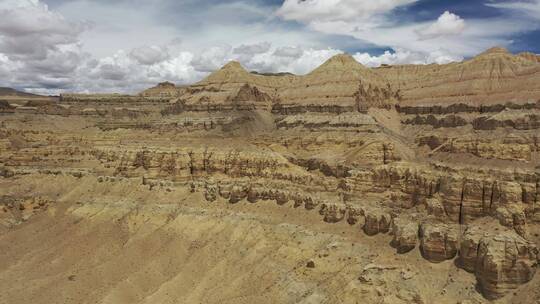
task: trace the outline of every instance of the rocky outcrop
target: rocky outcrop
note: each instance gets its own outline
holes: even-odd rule
[[[525,238],[527,234],[527,217],[525,213],[525,206],[521,204],[509,204],[509,205],[497,208],[495,212],[494,217],[499,220],[499,223],[504,226],[514,229],[516,233]]]
[[[504,296],[506,293],[531,280],[535,273],[538,262],[538,250],[536,246],[517,235],[513,233],[503,233],[498,235],[481,238],[478,244],[478,252],[475,265],[475,273],[479,286],[486,297],[490,299],[495,299]]]
[[[257,87],[253,87],[248,84],[244,84],[239,90],[235,97],[230,98],[230,102],[235,103],[251,102],[260,103],[267,103],[272,101],[272,97],[267,94],[260,91]]]
[[[162,82],[152,88],[142,91],[139,95],[146,98],[162,100],[169,100],[178,97],[182,93],[183,87],[177,87],[174,83],[168,82]]]
[[[324,129],[332,129],[336,130],[349,129],[357,129],[363,127],[377,126],[376,122],[372,117],[365,114],[357,113],[344,113],[336,115],[328,115],[328,113],[324,115],[318,115],[311,113],[307,114],[290,115],[280,118],[276,121],[276,127],[281,128],[288,129],[300,127],[310,129],[315,129],[319,130]],[[307,108],[306,112],[319,112],[317,111],[313,111]]]
[[[397,217],[393,219],[392,224],[392,229],[391,233],[393,237],[391,245],[396,248],[397,252],[401,254],[406,253],[414,249],[418,243],[419,227],[416,221],[406,218]]]
[[[516,55],[523,58],[524,58],[531,61],[540,63],[540,55],[534,53],[528,52],[523,52]]]
[[[447,105],[416,105],[412,106],[400,105],[396,105],[396,110],[400,113],[408,115],[442,115],[466,113],[475,113],[479,114],[492,113],[498,113],[507,110],[536,110],[540,109],[540,102],[535,102],[516,103],[508,102],[504,102],[493,104],[480,104],[480,105],[460,103],[450,103]]]
[[[497,208],[501,206],[506,206],[513,203],[521,203],[529,214],[538,196],[537,177],[534,173],[521,176],[511,173],[507,175],[501,173],[497,179],[482,175],[465,177],[457,172],[452,172],[443,166],[439,170],[410,166],[404,162],[378,166],[371,171],[367,172],[351,170],[351,175],[348,179],[348,184],[354,189],[371,192],[377,192],[390,191],[396,194],[406,206],[426,205],[428,213],[433,214],[440,218],[447,217],[456,223],[465,223],[483,216],[494,214]]]
[[[184,105],[185,110],[192,111],[244,111],[257,109],[270,110],[272,103],[276,98],[276,90],[281,87],[285,86],[297,77],[292,75],[270,76],[259,75],[250,73],[243,68],[238,62],[233,61],[224,66],[223,68],[211,74],[206,78],[199,82],[185,89],[179,97]]]
[[[9,102],[4,100],[0,100],[0,113],[14,113],[15,107],[11,106]]]
[[[538,251],[537,247],[533,243],[526,240],[512,231],[506,231],[498,233],[494,233],[486,231],[485,227],[474,226],[468,228],[464,234],[462,239],[458,261],[458,265],[464,269],[475,274],[479,287],[485,296],[490,299],[495,299],[503,296],[520,285],[530,281],[535,273],[539,260]]]
[[[365,221],[362,230],[369,236],[373,236],[380,233],[389,233],[392,221],[391,215],[383,210],[376,208],[370,207],[372,208],[368,208],[362,209],[362,213],[363,213]]]
[[[374,71],[384,77],[390,82],[393,88],[399,89],[402,97],[401,105],[443,105],[464,103],[469,104],[486,104],[505,103],[510,100],[533,101],[540,99],[540,65],[536,62],[521,56],[516,56],[501,48],[493,48],[469,60],[462,62],[443,65],[428,65],[424,66],[412,65],[395,66],[378,68]]]
[[[288,74],[270,75],[248,73],[238,62],[231,62],[202,81],[186,89],[180,97],[186,108],[193,111],[213,111],[236,110],[270,109],[276,114],[287,115],[311,112],[325,113],[366,112],[371,107],[382,107],[389,108],[393,101],[399,99],[399,94],[393,90],[385,79],[362,66],[349,55],[339,55],[332,58],[316,70],[304,76],[297,76]]]
[[[29,220],[40,213],[47,211],[48,208],[54,206],[55,202],[48,198],[39,196],[28,198],[20,198],[9,196],[0,196],[0,228],[6,227],[7,228],[12,228],[21,224]]]
[[[321,112],[340,113],[356,111],[366,113],[370,107],[377,107],[388,108],[400,98],[397,91],[393,90],[385,79],[359,63],[350,55],[345,54],[335,56],[307,75],[295,78],[290,84],[279,91],[279,98],[273,108],[273,112],[286,115],[310,112]]]
[[[476,276],[480,288],[486,298],[495,299],[505,295],[510,291],[531,280],[536,270],[536,266],[540,260],[539,252],[536,246],[522,237],[511,231],[505,231],[497,233],[485,227],[475,225],[467,226],[428,220],[420,224],[415,217],[400,216],[394,217],[379,206],[359,206],[355,203],[348,204],[340,203],[329,203],[309,195],[299,193],[298,191],[274,190],[269,187],[240,184],[216,186],[212,183],[206,183],[205,188],[205,197],[213,197],[217,192],[232,204],[244,199],[250,202],[254,203],[260,200],[274,200],[281,205],[292,200],[294,206],[302,206],[309,210],[318,206],[323,221],[330,223],[337,223],[346,219],[349,224],[353,225],[360,223],[362,229],[366,235],[375,235],[379,233],[386,233],[390,230],[393,237],[391,244],[400,254],[411,252],[419,242],[419,249],[425,259],[431,262],[438,263],[458,257],[456,264]]]
[[[162,178],[172,180],[221,173],[234,177],[269,177],[290,180],[305,178],[305,174],[298,170],[299,175],[295,177],[295,171],[280,155],[273,153],[249,153],[232,150],[227,151],[215,149],[185,150],[181,149],[173,152],[149,150],[120,151],[110,150],[95,150],[90,152],[106,166],[114,167],[116,175],[127,176],[136,176],[140,174],[137,170],[144,169],[146,178]]]
[[[453,128],[467,125],[468,121],[460,116],[454,115],[450,115],[444,116],[440,118],[435,117],[434,115],[422,116],[417,115],[414,119],[408,119],[403,122],[404,124],[417,125],[429,125],[435,128]]]
[[[482,116],[475,119],[472,123],[475,129],[480,130],[494,130],[498,128],[511,128],[519,130],[531,130],[540,129],[540,114],[531,114],[519,112],[508,113],[504,113],[504,112],[498,115],[488,116]]]
[[[431,262],[435,262],[436,263],[455,258],[458,251],[459,245],[459,236],[460,232],[458,226],[449,224],[429,223],[423,223],[420,227],[419,233],[420,241],[420,249],[424,258]]]
[[[325,222],[332,223],[336,223],[342,221],[345,217],[346,211],[347,213],[347,209],[346,205],[342,204],[330,203],[323,203],[321,206],[320,210],[320,214],[323,215],[323,219]]]
[[[457,260],[457,264],[463,269],[469,272],[474,273],[476,269],[477,265],[478,251],[480,242],[483,238],[487,236],[486,230],[479,226],[471,226],[466,229],[461,238],[461,240],[459,252],[459,256]]]
[[[397,251],[407,261],[416,261],[416,247],[428,261],[446,264],[427,268],[422,273],[453,266],[452,261],[477,277],[479,288],[487,298],[514,297],[510,291],[531,280],[538,257],[535,245],[540,221],[540,139],[537,131],[540,109],[537,64],[531,56],[515,56],[501,50],[493,50],[465,62],[440,65],[366,68],[347,55],[338,55],[307,75],[249,73],[238,63],[232,62],[195,84],[180,89],[165,83],[156,89],[173,92],[164,99],[115,95],[67,96],[60,102],[32,102],[7,115],[0,115],[0,180],[12,194],[14,188],[23,189],[16,193],[66,191],[65,207],[91,191],[103,193],[104,200],[115,200],[118,205],[152,206],[158,199],[180,209],[189,205],[189,214],[199,214],[211,210],[217,214],[238,213],[244,218],[255,218],[285,226],[294,223],[307,232],[315,221],[329,223],[316,228],[326,229],[331,239],[343,233],[361,233],[372,237],[346,238],[298,261],[313,261],[316,267],[308,269],[316,277],[331,270],[324,259],[348,252],[343,243],[360,240],[375,244],[386,244],[392,239],[388,252],[375,252],[368,258],[377,263],[396,259],[392,256]],[[406,285],[421,273],[407,268],[395,278]],[[273,240],[269,243],[291,242],[291,256],[298,256],[303,246],[292,235],[290,240]],[[38,182],[49,186],[37,192]],[[453,283],[442,291],[452,293]],[[359,264],[352,259],[347,262],[350,267]],[[24,212],[34,207],[23,203]],[[467,289],[467,295],[473,296],[475,291]],[[259,246],[253,242],[246,250]],[[299,271],[292,265],[287,271]]]
[[[60,102],[71,103],[75,103],[98,102],[108,102],[123,103],[142,102],[149,101],[145,97],[132,95],[118,94],[74,94],[68,93],[70,94],[60,94]]]

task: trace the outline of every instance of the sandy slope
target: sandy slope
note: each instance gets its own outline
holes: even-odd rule
[[[252,204],[244,201],[233,205],[225,202],[205,203],[199,195],[176,190],[171,193],[156,193],[139,187],[136,182],[125,181],[113,187],[102,187],[88,177],[81,182],[73,178],[58,177],[56,182],[74,187],[68,194],[45,186],[43,178],[26,177],[23,184],[2,184],[12,194],[31,188],[36,193],[58,196],[59,202],[20,225],[0,234],[0,275],[0,303],[372,303],[426,303],[435,298],[441,303],[455,303],[456,299],[474,298],[481,301],[480,295],[474,291],[474,278],[452,267],[451,262],[436,264],[425,263],[417,251],[396,257],[388,245],[390,237],[366,237],[355,225],[322,223],[318,214],[265,201]],[[132,187],[132,192],[122,197],[127,187]],[[315,262],[315,268],[305,267],[309,261]],[[140,198],[155,198],[145,204]]]

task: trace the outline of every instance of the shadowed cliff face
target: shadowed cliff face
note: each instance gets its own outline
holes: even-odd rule
[[[250,74],[234,61],[195,85],[179,89],[166,82],[137,96],[64,96],[60,102],[0,103],[0,247],[0,288],[6,303],[169,303],[355,303],[359,301],[394,303],[482,303],[492,299],[507,304],[540,299],[537,289],[540,236],[540,99],[539,62],[530,54],[513,55],[501,49],[492,49],[470,60],[446,65],[365,68],[348,55],[336,56],[306,76]]]

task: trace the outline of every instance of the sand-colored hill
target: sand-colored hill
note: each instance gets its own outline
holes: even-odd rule
[[[540,62],[540,55],[529,52],[522,52],[517,55],[523,58],[527,59],[534,62]]]
[[[213,85],[218,86],[236,84],[242,84],[246,83],[262,87],[263,89],[283,87],[293,79],[297,77],[293,75],[287,74],[276,76],[268,76],[251,73],[246,70],[238,61],[231,61],[219,70],[213,73],[195,85],[196,86],[202,86]]]
[[[156,85],[156,86],[143,91],[139,95],[146,98],[159,99],[170,99],[178,97],[181,94],[183,87],[178,87],[174,84],[169,82],[163,82]]]
[[[231,62],[202,81],[187,88],[181,98],[191,105],[204,104],[204,110],[213,104],[230,105],[240,93],[245,96],[247,91],[252,90],[251,97],[244,100],[244,104],[262,102],[256,91],[264,95],[263,101],[270,101],[276,112],[300,113],[306,112],[307,106],[320,111],[343,112],[361,109],[365,112],[370,106],[385,107],[391,104],[410,105],[441,105],[455,103],[461,103],[475,105],[484,105],[508,102],[519,103],[534,102],[540,98],[540,66],[537,55],[523,53],[516,56],[501,48],[493,48],[473,58],[460,63],[420,65],[386,66],[374,69],[364,67],[351,56],[344,54],[335,56],[307,75],[299,76],[284,74],[280,76],[267,76],[249,73],[237,62]]]
[[[198,107],[202,109],[215,108],[219,109],[232,108],[249,109],[261,107],[266,108],[271,107],[272,102],[276,98],[277,90],[285,86],[296,78],[294,75],[267,76],[251,73],[244,69],[239,62],[232,61],[219,70],[211,74],[201,81],[187,88],[180,97],[180,100],[189,106]]]
[[[44,97],[39,95],[24,92],[18,91],[12,88],[9,88],[3,87],[1,88],[0,89],[0,97],[5,98],[3,97],[11,96],[16,97],[14,96],[21,97],[30,97],[28,98],[37,97]]]
[[[258,103],[274,106],[276,111],[305,112],[305,107],[318,107],[326,111],[344,112],[361,108],[365,112],[369,106],[383,106],[397,100],[398,95],[390,87],[389,83],[384,78],[358,63],[349,55],[336,55],[321,66],[305,76],[299,76],[288,74],[282,74],[278,76],[271,76],[249,73],[237,62],[229,63],[200,82],[188,88],[180,98],[190,105],[202,104],[211,106],[219,104],[228,105],[241,101],[244,106],[251,104],[256,107]]]
[[[375,72],[386,78],[394,88],[399,89],[403,98],[402,105],[440,105],[456,103],[487,104],[510,102],[534,102],[540,98],[540,64],[521,55],[514,55],[501,48],[493,48],[469,60],[462,62],[443,65],[410,65],[375,68]]]
[[[31,100],[37,102],[41,101],[42,102],[48,102],[57,101],[59,97],[49,96],[45,96],[34,94],[19,91],[12,88],[1,87],[0,90],[0,100],[8,101],[13,103],[16,105],[23,105],[27,102]]]
[[[309,74],[298,78],[287,86],[279,91],[279,101],[276,105],[283,111],[294,111],[295,107],[301,112],[306,110],[299,109],[308,107],[335,108],[337,112],[366,111],[371,106],[383,106],[396,101],[397,94],[390,88],[390,84],[382,77],[359,63],[350,55],[343,54],[334,56]]]

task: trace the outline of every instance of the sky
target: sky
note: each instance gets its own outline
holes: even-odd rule
[[[527,51],[540,54],[540,0],[262,0],[4,0],[0,0],[0,85],[43,94],[112,92],[135,93],[163,81],[170,81],[180,85],[194,83],[233,59],[237,60],[248,70],[263,72],[286,72],[306,74],[336,54],[349,53],[362,64],[373,67],[383,64],[440,64],[467,59],[493,46],[503,46],[514,52]]]

